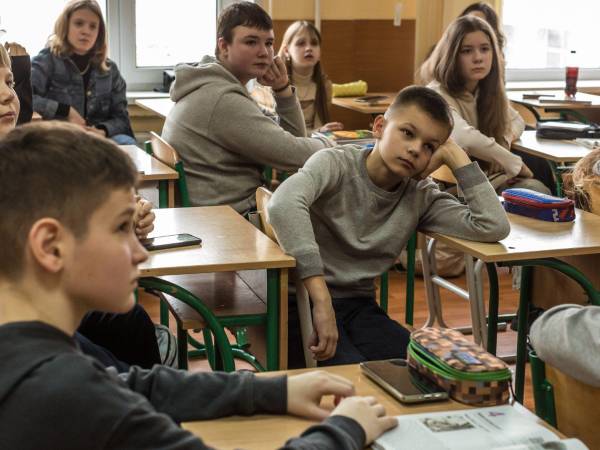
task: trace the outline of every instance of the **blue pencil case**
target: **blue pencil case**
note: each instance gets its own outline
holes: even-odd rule
[[[521,215],[541,220],[553,222],[564,222],[573,221],[575,218],[574,202],[570,199],[557,197],[522,188],[512,188],[501,192],[504,199],[504,208],[507,212]]]

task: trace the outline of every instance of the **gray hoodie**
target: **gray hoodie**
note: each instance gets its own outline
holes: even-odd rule
[[[300,105],[295,95],[287,98],[276,97],[279,125],[263,114],[240,81],[213,57],[205,56],[199,64],[194,66],[182,64],[175,67],[175,81],[171,88],[171,99],[176,102],[166,120],[162,134],[163,138],[175,148],[184,164],[191,203],[196,206],[229,204],[241,214],[255,207],[255,189],[263,184],[262,172],[265,165],[284,170],[294,170],[302,166],[313,153],[328,145],[322,141],[305,137],[306,133]]]
[[[569,304],[563,304],[550,309],[541,316],[533,323],[530,333],[531,342],[538,356],[543,360],[566,374],[591,386],[600,387],[600,307]]]

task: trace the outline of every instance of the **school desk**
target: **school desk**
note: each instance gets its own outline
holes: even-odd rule
[[[248,450],[260,450],[280,448],[289,438],[297,436],[316,422],[295,417],[282,415],[258,415],[254,416],[233,416],[207,421],[184,422],[181,426],[201,438],[206,445],[223,450],[230,450],[242,448]],[[364,396],[374,396],[385,408],[387,415],[394,415],[412,414],[469,409],[469,406],[451,400],[410,405],[400,403],[367,377],[361,373],[359,365],[349,365],[320,368],[318,369],[344,377],[354,383],[357,395]],[[257,376],[272,376],[284,373],[290,375],[311,371],[309,369],[262,373]],[[515,403],[514,407],[527,414],[524,407]],[[543,424],[563,438],[565,436],[551,427]],[[325,399],[326,404],[331,406],[331,399]]]
[[[425,233],[430,237],[464,253],[465,257],[468,292],[463,292],[470,302],[474,340],[495,354],[496,350],[498,311],[498,281],[494,264],[509,266],[522,266],[520,298],[518,316],[518,331],[515,391],[517,399],[522,401],[526,352],[526,330],[530,299],[532,266],[546,266],[559,271],[576,281],[587,294],[593,303],[600,304],[600,293],[579,270],[556,258],[565,256],[600,254],[600,216],[577,209],[575,222],[561,223],[547,222],[508,213],[511,229],[509,236],[497,243],[485,243],[470,241],[436,233]],[[437,319],[441,326],[446,326],[443,321],[438,286],[449,287],[453,290],[460,291],[459,287],[451,285],[446,279],[439,282],[440,278],[431,269],[436,246],[430,242],[423,256],[426,288],[428,295],[430,323]],[[490,284],[490,293],[487,323],[482,288],[482,271],[485,265],[487,270]]]
[[[366,96],[375,96],[377,95],[386,96],[386,99],[381,100],[373,104],[355,101],[359,97],[334,97],[332,100],[332,104],[344,108],[366,114],[376,115],[384,113],[392,102],[397,93],[393,92],[375,93],[368,92]]]
[[[551,90],[529,91],[508,91],[507,96],[511,101],[522,104],[529,108],[533,108],[544,109],[549,111],[562,110],[583,110],[596,109],[600,108],[600,96],[581,92],[577,92],[573,101],[567,99],[563,90]],[[535,99],[530,97],[539,96]],[[551,101],[554,99],[558,100],[555,102]]]
[[[232,272],[246,270],[267,270],[267,316],[266,320],[267,370],[275,370],[287,367],[287,304],[288,268],[295,266],[295,260],[283,252],[280,247],[252,225],[229,206],[207,206],[209,207],[169,208],[155,210],[156,217],[154,230],[150,237],[186,233],[194,235],[202,239],[201,246],[178,248],[151,252],[148,260],[139,266],[141,277],[140,286],[144,287],[147,280],[160,283],[159,276],[223,272]]]
[[[233,416],[210,421],[184,422],[183,427],[203,439],[206,445],[223,450],[242,448],[248,450],[257,450],[274,449],[280,447],[291,437],[298,436],[307,428],[314,425],[313,421],[289,416],[267,415],[258,415],[250,417]],[[451,400],[413,405],[406,405],[398,402],[362,373],[357,365],[334,366],[318,369],[342,376],[352,381],[355,385],[357,394],[363,396],[375,396],[385,408],[388,415],[397,415],[409,413],[421,413],[448,410],[464,409],[469,407]],[[310,371],[309,369],[285,371],[285,373],[292,374]],[[258,376],[268,376],[281,374],[277,372],[270,372]]]
[[[573,140],[557,140],[538,138],[535,130],[529,130],[523,132],[520,138],[512,144],[511,148],[535,156],[545,159],[548,163],[555,177],[557,188],[557,195],[562,195],[562,187],[561,166],[568,163],[575,163],[588,154],[591,149]]]
[[[140,174],[140,181],[155,181],[159,183],[159,207],[175,207],[175,182],[178,178],[177,172],[150,155],[140,148],[134,145],[121,145],[120,147],[133,161]]]
[[[139,98],[134,100],[135,104],[149,111],[154,113],[160,117],[164,119],[167,117],[174,103],[170,98]]]

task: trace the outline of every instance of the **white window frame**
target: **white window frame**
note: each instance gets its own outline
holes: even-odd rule
[[[107,19],[109,56],[118,66],[122,76],[126,80],[128,91],[151,90],[162,85],[162,75],[164,70],[172,68],[172,66],[156,67],[137,67],[136,63],[135,0],[107,0]],[[195,0],[199,1],[217,1],[217,12],[236,0]]]

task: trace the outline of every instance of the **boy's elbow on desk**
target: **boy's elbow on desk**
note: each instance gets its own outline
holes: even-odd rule
[[[505,213],[498,215],[497,219],[493,225],[489,228],[485,230],[482,230],[481,237],[481,242],[497,242],[505,238],[509,235],[510,231],[510,223],[507,218]]]

